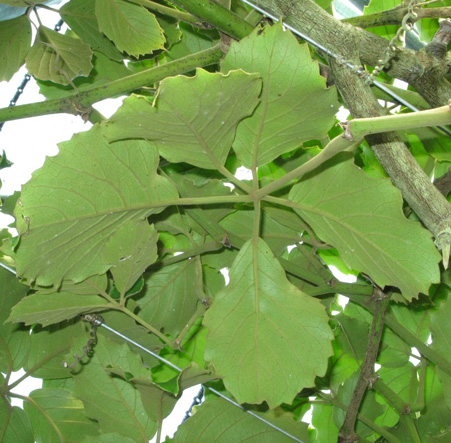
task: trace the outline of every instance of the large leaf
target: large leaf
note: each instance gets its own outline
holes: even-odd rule
[[[232,69],[243,69],[248,72],[258,72],[263,80],[263,87],[261,101],[252,116],[242,121],[237,129],[237,135],[233,145],[234,149],[245,166],[250,168],[254,160],[258,166],[268,163],[280,155],[298,147],[305,141],[324,138],[334,123],[334,116],[338,109],[335,88],[327,89],[324,77],[320,76],[317,62],[312,62],[307,44],[300,45],[291,33],[283,30],[282,24],[260,30],[256,30],[248,37],[232,45],[222,64],[222,71],[227,72]]]
[[[153,225],[149,225],[147,220],[138,220],[137,222],[129,221],[120,226],[107,242],[105,248],[105,259],[111,266],[111,272],[114,278],[116,288],[123,295],[129,290],[142,274],[148,266],[156,260],[157,256],[157,244],[158,235]]]
[[[129,138],[145,138],[157,146],[161,155],[171,162],[184,162],[207,169],[217,169],[217,163],[224,164],[232,144],[236,126],[242,118],[251,114],[257,103],[262,81],[257,76],[238,71],[231,72],[226,76],[219,73],[212,74],[198,68],[196,77],[177,76],[165,79],[161,83],[157,100],[153,106],[144,98],[131,97],[125,100],[123,105],[104,127],[105,134],[109,140],[115,140]]]
[[[218,293],[204,319],[204,323],[209,330],[205,358],[213,363],[219,374],[225,377],[224,382],[227,388],[240,403],[259,403],[266,401],[272,409],[284,402],[291,403],[296,394],[304,387],[314,386],[315,376],[325,375],[328,358],[332,353],[331,341],[333,337],[324,308],[318,300],[304,294],[288,282],[282,267],[263,240],[259,239],[256,243],[249,241],[243,246],[230,271],[230,284]]]
[[[100,32],[98,22],[95,13],[95,2],[91,0],[72,0],[64,5],[60,10],[61,17],[80,38],[86,43],[90,45],[93,50],[101,52],[111,59],[119,61],[123,59],[122,54],[106,36]]]
[[[39,442],[53,443],[58,443],[62,441],[69,443],[76,443],[81,441],[87,436],[93,436],[98,435],[98,424],[86,417],[83,404],[79,399],[75,398],[71,392],[65,389],[46,388],[33,391],[30,396],[40,409],[38,410],[34,404],[25,403],[24,408],[30,418],[35,434],[35,439]]]
[[[39,323],[45,326],[73,318],[78,315],[93,312],[97,312],[111,308],[110,303],[106,302],[104,298],[96,295],[91,295],[81,296],[65,292],[49,294],[34,294],[24,298],[23,300],[14,306],[8,321],[15,322],[23,322],[27,325],[31,325],[35,323]]]
[[[91,48],[80,40],[66,35],[61,34],[45,27],[40,26],[38,36],[34,44],[30,50],[26,58],[26,65],[29,73],[41,80],[50,80],[56,83],[66,85],[70,83],[72,79],[80,75],[88,76],[91,71],[93,66],[91,62],[92,52]]]
[[[99,28],[108,38],[114,42],[118,49],[136,57],[146,54],[151,54],[154,50],[163,49],[165,40],[163,32],[158,23],[154,15],[141,6],[133,3],[121,0],[95,0],[95,12],[97,19]]]
[[[24,15],[17,18],[0,22],[0,81],[9,81],[23,64],[31,44],[31,25],[28,16]]]
[[[407,221],[402,212],[402,198],[400,193],[388,179],[371,178],[353,164],[351,156],[344,154],[335,157],[304,178],[290,190],[289,198],[297,204],[296,210],[311,226],[321,239],[337,248],[343,260],[348,267],[366,273],[381,287],[389,285],[398,287],[407,300],[417,297],[419,292],[427,293],[430,285],[440,280],[438,263],[441,258],[434,245],[430,234],[417,223]]]
[[[439,310],[431,315],[430,326],[433,338],[433,342],[432,347],[436,349],[446,359],[451,362],[451,343],[450,339],[451,335],[451,324],[450,320],[451,316],[451,297],[448,296],[447,300],[441,303]]]
[[[111,266],[105,261],[103,247],[112,234],[129,220],[139,220],[164,209],[164,201],[177,199],[177,192],[167,179],[157,175],[158,155],[157,150],[144,141],[127,141],[109,145],[101,135],[99,128],[95,127],[91,131],[74,136],[71,141],[62,143],[60,155],[48,159],[42,168],[33,174],[33,178],[23,188],[21,199],[16,207],[17,227],[21,238],[16,257],[18,274],[43,286],[54,284],[58,286],[62,279],[81,281],[92,275],[105,273]]]
[[[98,421],[102,433],[116,432],[139,441],[148,441],[154,434],[156,430],[156,424],[150,420],[145,411],[138,391],[133,385],[119,377],[110,374],[108,368],[118,367],[136,377],[148,378],[150,373],[142,364],[140,357],[132,353],[127,345],[118,345],[100,336],[94,352],[88,364],[74,375],[76,396],[82,400],[85,406],[86,416]],[[82,341],[78,346],[84,346]],[[76,347],[73,352],[78,352]]]
[[[197,442],[221,443],[232,442],[264,443],[289,443],[294,441],[289,437],[222,399],[217,398],[206,402],[200,406],[197,412],[179,428],[174,437],[174,443]],[[306,443],[309,441],[307,429],[307,424],[294,421],[290,413],[280,413],[280,415],[268,417],[263,416],[268,420],[289,434],[294,436]]]

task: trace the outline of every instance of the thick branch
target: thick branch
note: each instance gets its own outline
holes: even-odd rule
[[[344,19],[341,21],[357,27],[365,28],[392,25],[401,25],[404,17],[408,12],[408,8],[401,5],[386,11]],[[427,8],[417,9],[415,11],[418,15],[417,20],[425,18],[442,18],[451,17],[451,7],[439,7],[435,8]]]
[[[354,34],[361,62],[371,66],[376,66],[384,51],[389,44],[388,40],[364,30],[339,21],[334,18],[312,0],[255,0],[257,4],[277,17],[282,17],[285,22],[324,46],[339,56],[345,56],[346,42],[348,34]],[[420,52],[400,47],[397,51],[393,62],[384,70],[391,76],[412,84],[432,107],[444,106],[451,97],[451,84],[443,77],[449,70],[446,60],[440,60],[424,51]]]
[[[439,243],[447,229],[451,229],[451,205],[435,187],[420,167],[405,145],[396,133],[381,133],[383,134],[368,135],[366,139],[372,148],[376,156],[394,183],[400,190],[404,198],[435,237]],[[336,61],[331,59],[330,61],[336,84],[352,115],[356,118],[363,118],[379,116],[383,115],[383,110],[378,103],[376,98],[364,81],[350,72],[346,67],[337,65]],[[351,32],[347,37],[342,38],[342,50],[346,58],[358,65],[359,60],[356,54],[356,46]]]
[[[130,92],[143,86],[152,84],[160,81],[167,77],[185,73],[195,69],[201,66],[206,66],[218,62],[222,55],[219,44],[211,48],[167,63],[102,85],[88,88],[77,94],[76,92],[64,98],[0,109],[0,121],[2,122],[30,117],[60,113],[67,113],[77,115],[89,114],[91,105],[102,100]]]
[[[364,361],[360,369],[360,375],[358,380],[348,407],[344,422],[340,430],[338,441],[342,443],[347,442],[358,442],[359,438],[355,432],[355,427],[359,408],[366,392],[368,387],[374,382],[374,367],[378,353],[384,325],[385,312],[389,304],[390,299],[380,288],[375,288],[373,294],[372,299],[375,307],[373,321],[368,339],[368,344]]]

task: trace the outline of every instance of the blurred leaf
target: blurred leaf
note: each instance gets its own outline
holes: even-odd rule
[[[0,440],[5,443],[34,443],[35,440],[29,419],[24,410],[16,406],[13,407],[5,401],[0,401]]]
[[[0,22],[0,81],[9,81],[25,62],[25,58],[31,46],[31,23],[26,15],[21,16],[13,19]]]
[[[149,54],[158,49],[163,49],[165,40],[163,32],[158,23],[154,15],[141,6],[133,3],[121,0],[95,0],[95,13],[100,31],[104,33],[109,39],[113,41],[118,49],[136,57],[145,54]]]
[[[32,424],[36,440],[42,442],[50,443],[63,441],[69,443],[77,443],[87,436],[94,436],[98,434],[98,424],[86,417],[83,404],[79,399],[75,398],[71,392],[64,389],[46,388],[33,391],[30,396],[40,409],[38,410],[35,405],[27,402],[24,403],[24,409],[27,413]]]

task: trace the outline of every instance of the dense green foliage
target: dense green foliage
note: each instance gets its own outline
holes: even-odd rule
[[[6,198],[1,210],[15,216],[18,238],[1,230],[0,262],[17,272],[17,276],[0,267],[0,371],[0,440],[6,442],[146,442],[161,430],[161,424],[185,389],[200,383],[208,384],[302,441],[331,442],[356,437],[362,441],[415,442],[448,441],[451,430],[450,280],[434,240],[438,233],[410,208],[362,136],[373,132],[374,122],[356,122],[346,139],[336,117],[344,95],[321,74],[328,60],[279,24],[267,22],[240,1],[193,2],[186,12],[171,5],[144,0],[70,0],[59,12],[71,30],[62,35],[41,25],[32,45],[28,14],[0,22],[0,80],[8,81],[24,62],[48,101],[0,113],[6,119],[56,112],[76,112],[96,125],[60,144],[60,154],[47,160],[18,194]],[[292,439],[207,391],[206,400],[174,436],[173,442],[280,442]],[[429,179],[444,176],[451,161],[448,137],[435,129],[423,128],[398,131]],[[28,376],[43,378],[43,387],[24,399],[24,410],[9,405],[14,395],[10,374],[22,368]],[[100,313],[106,324],[182,368],[180,373],[102,328],[93,329],[80,315]],[[99,100],[120,94],[130,95],[108,121],[90,106]],[[437,28],[437,18],[420,20],[422,38],[431,40]],[[342,283],[333,277],[329,264],[357,277],[356,283]],[[365,14],[388,10],[402,2],[374,0]],[[412,127],[393,114],[378,132]],[[391,39],[400,25],[376,28],[384,38]],[[330,1],[303,1],[305,9],[319,5],[331,13]],[[430,119],[410,113],[415,126],[429,125]],[[442,122],[451,122],[448,109],[431,114]],[[241,166],[249,169],[250,181],[235,174]],[[423,98],[412,88],[405,96],[420,103]],[[4,4],[28,7],[28,1],[0,0]],[[311,408],[313,428],[300,420]],[[440,235],[447,232],[449,220],[440,220]],[[391,86],[394,78],[383,73],[380,80]],[[339,303],[339,293],[349,298],[349,304]],[[439,245],[446,259],[446,240]],[[416,347],[419,363],[410,358]],[[9,167],[4,155],[0,167]],[[227,268],[230,282],[222,276]]]

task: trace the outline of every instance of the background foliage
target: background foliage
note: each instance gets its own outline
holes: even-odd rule
[[[0,22],[0,80],[8,80],[24,64],[38,82],[46,103],[27,106],[31,113],[76,112],[96,125],[60,144],[60,154],[47,160],[18,194],[4,200],[1,212],[15,215],[18,238],[1,231],[0,310],[0,441],[146,442],[161,431],[161,424],[185,389],[204,382],[301,441],[439,441],[450,439],[451,375],[449,271],[445,271],[429,225],[427,230],[375,157],[367,141],[347,142],[335,116],[344,99],[332,82],[324,57],[278,24],[271,23],[239,1],[173,2],[179,6],[145,0],[70,0],[58,12],[70,28],[64,35],[30,21],[28,12],[49,6],[2,0],[2,4],[21,8],[15,17]],[[292,441],[289,437],[209,392],[204,402],[174,436],[173,442]],[[447,135],[425,128],[399,132],[429,179],[445,176],[450,160]],[[28,376],[43,378],[43,387],[24,398],[24,410],[9,405],[16,383],[10,383],[11,373],[22,367]],[[103,329],[82,321],[81,314],[101,313],[105,324],[180,367],[181,373]],[[108,121],[90,106],[95,102],[121,94],[130,95]],[[405,5],[400,1],[373,1],[364,13],[392,13],[387,9]],[[423,40],[430,41],[438,28],[436,17],[418,21]],[[358,277],[354,284],[341,283],[332,275],[329,264]],[[390,40],[400,25],[381,25],[375,32]],[[252,180],[236,178],[238,167],[249,168]],[[309,409],[312,413],[312,428],[300,420]],[[425,103],[413,86],[408,99]],[[381,80],[391,87],[394,78],[385,72]],[[330,13],[330,1],[315,2]],[[346,306],[339,302],[339,293],[350,299]],[[414,348],[419,352],[418,363],[411,359]],[[385,112],[393,106],[385,97]],[[3,154],[0,168],[9,166]],[[32,26],[39,28],[32,43]],[[305,1],[307,10],[318,5]],[[230,282],[222,276],[227,268]],[[409,111],[397,108],[399,116]]]

